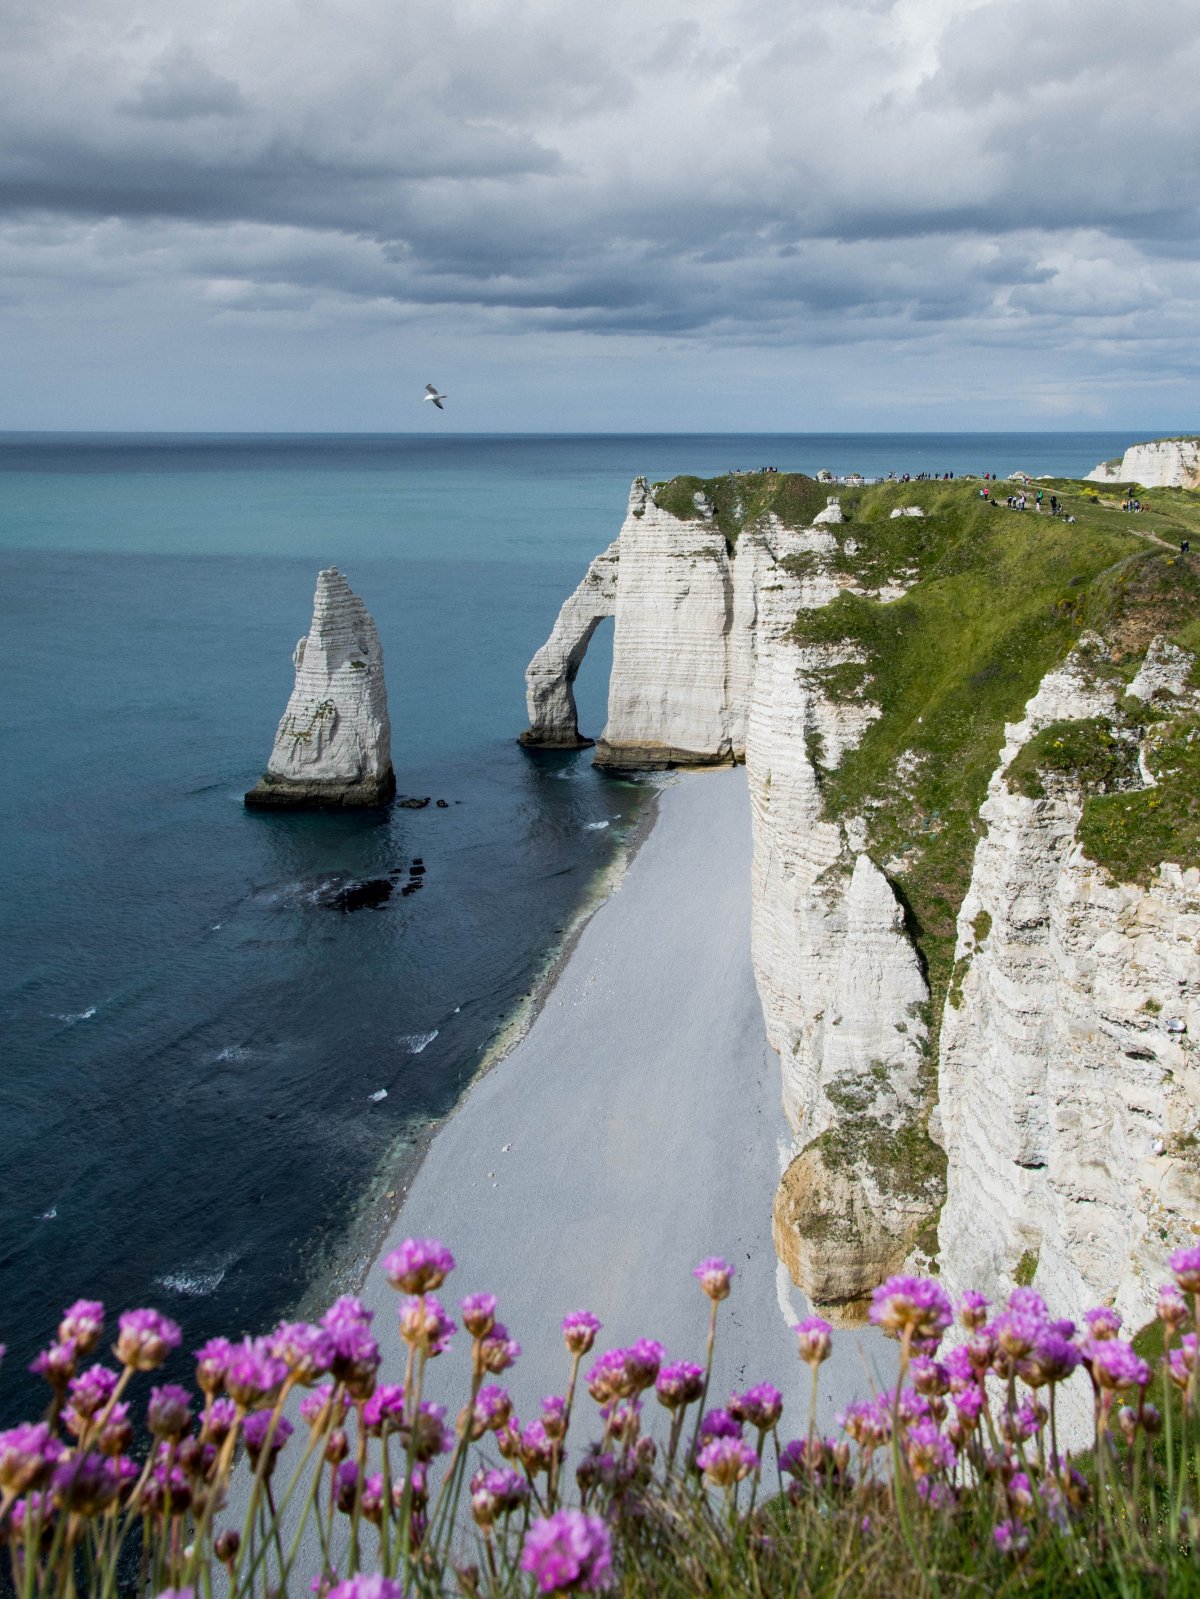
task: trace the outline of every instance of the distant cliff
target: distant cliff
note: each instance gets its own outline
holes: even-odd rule
[[[1087,481],[1134,484],[1146,488],[1169,487],[1200,488],[1200,438],[1167,439],[1132,445],[1126,449],[1122,458],[1100,464],[1087,475]]]
[[[1076,484],[1055,486],[1074,520],[999,507],[970,482],[856,486],[828,504],[828,486],[800,476],[767,474],[635,485],[620,536],[573,598],[529,673],[530,743],[579,736],[550,668],[568,685],[583,653],[573,644],[601,613],[616,617],[609,715],[596,756],[614,767],[747,761],[753,806],[753,957],[770,1039],[781,1055],[783,1101],[796,1141],[775,1200],[776,1244],[798,1283],[819,1303],[848,1310],[905,1259],[938,1259],[950,1279],[995,1293],[1029,1280],[1063,1308],[1087,1298],[1116,1301],[1131,1319],[1146,1318],[1166,1253],[1200,1224],[1200,676],[1200,565],[1177,553],[1180,535],[1200,527],[1200,497],[1151,503],[1136,523]]]

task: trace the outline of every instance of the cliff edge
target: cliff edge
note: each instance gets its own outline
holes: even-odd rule
[[[1200,496],[1147,489],[1136,519],[1105,503],[1095,486],[1056,479],[1058,512],[1009,509],[970,480],[848,486],[829,504],[825,485],[792,473],[635,483],[621,537],[603,559],[616,566],[613,681],[599,756],[614,766],[746,759],[753,807],[752,934],[755,973],[794,1141],[774,1203],[776,1249],[813,1301],[850,1315],[882,1277],[908,1262],[997,1296],[1027,1281],[1063,1310],[1086,1299],[1118,1303],[1129,1321],[1146,1320],[1165,1253],[1200,1227],[1200,1058],[1200,580],[1200,563],[1179,546],[1200,528]]]
[[[1131,484],[1147,488],[1200,488],[1200,438],[1179,438],[1153,441],[1129,446],[1121,458],[1099,464],[1087,476],[1086,481]]]

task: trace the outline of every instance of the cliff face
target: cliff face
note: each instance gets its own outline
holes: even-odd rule
[[[521,735],[521,742],[530,747],[553,748],[580,748],[595,742],[579,733],[573,685],[594,632],[603,619],[613,614],[616,598],[620,540],[616,540],[592,561],[581,583],[563,605],[549,639],[535,655],[526,672],[526,691],[530,728]]]
[[[1194,1155],[1200,1070],[1194,1039],[1200,1026],[1200,870],[1162,864],[1146,885],[1117,881],[1087,858],[1077,836],[1086,800],[1077,775],[1043,772],[1033,794],[1021,792],[1014,763],[1042,731],[1114,721],[1123,684],[1112,675],[1108,645],[1090,634],[1061,669],[1048,675],[1008,737],[981,813],[989,830],[976,851],[970,887],[959,916],[958,975],[946,1010],[939,1067],[939,1098],[948,1165],[947,1199],[940,1225],[941,1259],[949,1284],[1002,1292],[1018,1280],[1032,1282],[1062,1314],[1098,1300],[1114,1303],[1134,1327],[1149,1320],[1170,1250],[1190,1236],[1200,1215],[1200,1164]],[[1150,703],[1195,710],[1186,654],[1157,639],[1129,691]],[[1135,793],[1156,782],[1142,749],[1112,793]]]
[[[1147,488],[1173,487],[1200,488],[1200,438],[1148,442],[1128,447],[1119,462],[1101,463],[1086,476],[1088,481],[1117,483],[1135,483]]]
[[[949,1282],[997,1295],[1030,1278],[1063,1313],[1114,1298],[1130,1320],[1145,1319],[1165,1254],[1200,1222],[1200,1064],[1200,697],[1195,670],[1200,574],[1188,559],[1147,544],[1093,501],[1071,500],[1076,522],[996,508],[968,484],[877,485],[826,505],[810,480],[636,483],[616,551],[614,663],[608,719],[597,757],[612,766],[746,759],[753,811],[752,955],[769,1038],[781,1057],[783,1103],[795,1140],[774,1204],[776,1246],[798,1284],[820,1305],[850,1312],[888,1272],[938,1256]],[[578,637],[572,598],[559,625]]]
[[[395,791],[382,652],[373,620],[336,567],[319,572],[310,632],[298,642],[293,657],[296,673],[294,686],[278,730],[265,774],[245,798],[247,806],[263,808],[334,808],[378,805],[387,801]]]

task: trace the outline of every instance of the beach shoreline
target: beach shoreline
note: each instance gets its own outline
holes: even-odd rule
[[[489,1290],[524,1353],[505,1380],[524,1420],[543,1395],[564,1389],[568,1364],[557,1327],[563,1313],[586,1305],[606,1324],[597,1348],[648,1336],[660,1339],[674,1358],[702,1359],[707,1309],[690,1270],[704,1254],[725,1254],[737,1267],[733,1296],[723,1310],[711,1402],[720,1403],[732,1387],[769,1379],[784,1391],[784,1428],[807,1427],[808,1373],[796,1357],[793,1325],[808,1309],[779,1266],[771,1237],[771,1202],[791,1137],[779,1106],[779,1060],[767,1044],[749,954],[750,816],[744,768],[687,774],[661,794],[619,881],[565,945],[520,1037],[475,1077],[453,1113],[434,1130],[378,1253],[380,1257],[406,1236],[438,1236],[453,1249],[460,1266],[442,1294],[449,1305],[465,1292]],[[840,1331],[822,1379],[818,1424],[831,1428],[836,1409],[891,1377],[895,1352],[873,1328]],[[388,1367],[399,1356],[392,1324],[398,1298],[377,1268],[368,1271],[360,1291],[375,1313]],[[460,1350],[429,1365],[427,1396],[457,1410],[467,1382]]]
[[[566,969],[589,923],[611,896],[619,891],[633,862],[656,824],[662,793],[675,782],[674,774],[658,774],[645,809],[607,863],[594,874],[570,919],[564,934],[550,947],[528,991],[512,1005],[483,1047],[480,1061],[449,1112],[427,1121],[416,1135],[404,1134],[370,1177],[338,1244],[331,1246],[307,1280],[294,1306],[294,1314],[314,1320],[339,1293],[359,1293],[384,1251],[408,1195],[437,1136],[460,1111],[480,1080],[501,1065],[528,1035]]]

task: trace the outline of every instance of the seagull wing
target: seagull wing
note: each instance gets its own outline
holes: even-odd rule
[[[432,398],[437,396],[438,392],[435,386],[431,383],[427,383],[425,386],[425,393]]]
[[[436,396],[430,396],[435,406],[439,411],[443,411],[444,407],[441,402],[441,398]]]

